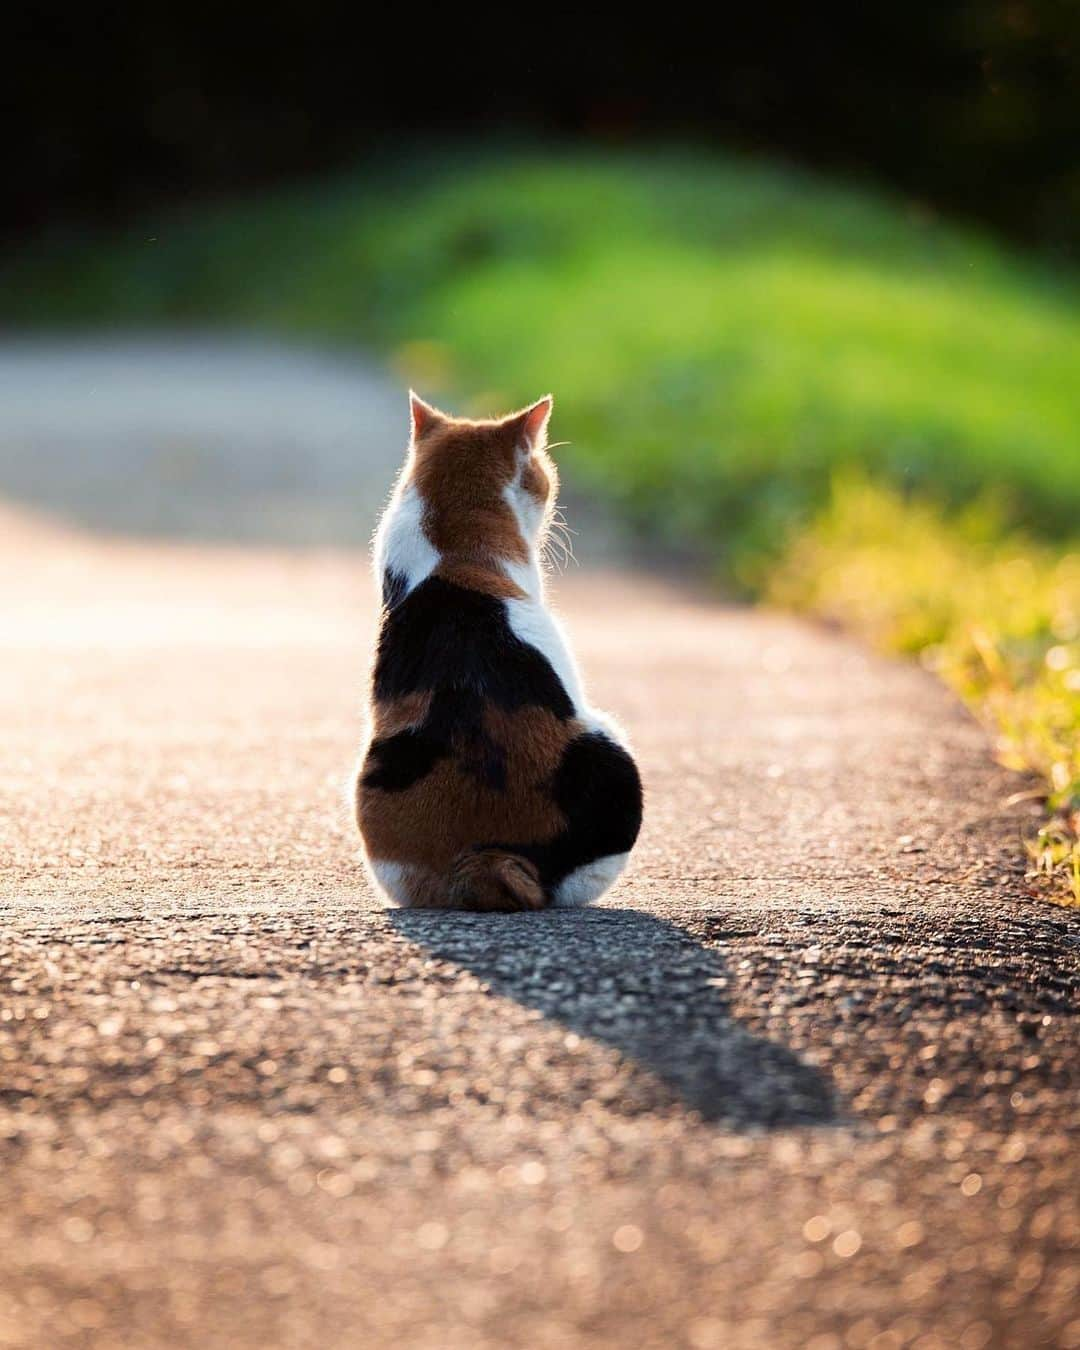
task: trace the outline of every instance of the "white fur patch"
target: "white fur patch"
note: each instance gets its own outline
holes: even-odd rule
[[[434,571],[440,561],[440,555],[428,539],[423,529],[424,504],[414,485],[404,480],[396,490],[381,519],[375,535],[373,560],[377,586],[381,587],[386,570],[392,570],[406,578],[406,593],[412,590]]]
[[[536,550],[545,515],[545,506],[521,486],[522,475],[528,456],[527,451],[524,456],[519,458],[517,473],[514,481],[506,486],[502,494],[514,513],[521,535],[531,552]]]
[[[565,635],[557,619],[538,601],[528,597],[511,599],[505,602],[510,627],[519,640],[536,648],[548,661],[562,684],[574,707],[575,715],[584,719],[588,716],[580,676]]]
[[[543,522],[544,510],[532,495],[526,492],[520,485],[524,465],[528,457],[527,453],[519,462],[517,477],[503,490],[503,495],[515,518],[521,538],[528,548],[529,559],[526,564],[505,559],[503,567],[512,580],[534,600],[542,602],[544,594],[544,581],[538,553],[539,537]]]
[[[543,575],[537,558],[533,557],[526,563],[507,560],[503,561],[502,566],[508,577],[533,600],[542,604],[544,595]]]
[[[581,678],[566,635],[559,620],[546,608],[543,575],[536,549],[535,537],[526,532],[529,524],[518,499],[523,496],[533,503],[533,498],[510,485],[505,490],[506,499],[514,511],[519,527],[529,547],[530,557],[526,564],[508,560],[502,563],[506,574],[526,594],[526,598],[507,600],[506,605],[511,629],[519,639],[535,647],[547,658],[574,705],[575,714],[589,730],[604,733],[617,744],[629,749],[628,740],[624,731],[609,715],[590,708],[586,703]]]
[[[589,731],[602,733],[616,744],[629,752],[630,748],[628,735],[612,715],[589,707],[584,714],[583,719]]]
[[[412,900],[408,883],[410,869],[405,865],[397,862],[377,860],[369,857],[365,859],[373,884],[392,904],[407,908]]]
[[[562,881],[553,893],[553,904],[557,907],[580,907],[594,902],[612,886],[625,868],[630,853],[622,853],[601,858],[577,868]]]

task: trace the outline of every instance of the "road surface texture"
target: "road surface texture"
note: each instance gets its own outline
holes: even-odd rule
[[[396,1347],[441,1350],[685,1347],[689,1350],[980,1350],[984,1347],[1080,1347],[1077,1007],[1080,915],[1027,898],[1015,858],[1032,806],[1009,799],[1024,785],[994,765],[984,734],[930,677],[793,619],[719,606],[634,573],[583,569],[557,586],[595,701],[619,714],[634,738],[647,786],[646,826],[627,879],[595,910],[506,917],[385,912],[364,883],[343,790],[361,736],[359,706],[375,610],[358,551],[98,536],[9,504],[0,522],[0,1347]],[[41,490],[20,494],[71,516],[71,494]],[[381,497],[395,448],[378,460]],[[2,446],[10,494],[14,442]]]

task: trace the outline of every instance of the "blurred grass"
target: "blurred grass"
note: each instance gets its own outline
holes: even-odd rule
[[[745,576],[790,525],[824,501],[833,469],[853,463],[952,503],[991,489],[1013,520],[1039,531],[1067,532],[1080,516],[1080,291],[1074,281],[1009,257],[985,240],[901,207],[785,170],[707,158],[520,155],[489,159],[460,155],[200,213],[155,220],[111,242],[57,239],[17,258],[0,273],[0,320],[225,323],[367,343],[399,354],[422,388],[492,411],[555,390],[561,429],[573,428],[573,466],[651,525],[704,540],[718,563]]]
[[[1080,293],[1076,277],[1009,254],[988,240],[905,205],[829,185],[793,170],[698,155],[477,155],[457,152],[237,205],[163,218],[109,240],[51,239],[0,270],[0,320],[12,323],[220,323],[371,345],[392,356],[423,392],[469,412],[501,411],[554,389],[557,431],[575,438],[560,458],[652,532],[693,545],[725,579],[839,619],[896,649],[938,652],[943,675],[1002,730],[1006,756],[1046,774],[1057,804],[1080,803],[1076,756],[1076,632],[1058,633],[1059,613],[1075,614],[1076,567],[1058,561],[1080,521]],[[855,471],[879,487],[851,488]]]
[[[828,506],[794,538],[784,559],[772,570],[765,593],[774,602],[844,624],[885,650],[917,656],[946,681],[996,732],[999,757],[1008,767],[1036,772],[1044,782],[1053,818],[1028,849],[1037,871],[1057,873],[1080,904],[1080,547],[1068,553],[1007,531],[996,514],[977,504],[946,518],[938,507],[909,500],[861,475],[841,475],[834,483]]]

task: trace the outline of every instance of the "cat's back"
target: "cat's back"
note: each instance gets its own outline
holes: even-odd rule
[[[493,426],[468,424],[463,443],[437,439],[426,458],[414,451],[380,529],[375,556],[384,600],[372,679],[371,740],[357,779],[357,816],[369,864],[380,886],[400,904],[517,909],[592,897],[601,880],[610,885],[613,853],[625,854],[635,839],[641,815],[641,784],[629,752],[593,718],[584,704],[577,672],[561,629],[544,604],[536,546],[544,522],[536,507],[539,474],[546,500],[554,477],[536,466],[536,447],[518,448],[532,411]],[[608,871],[592,874],[591,889],[582,890],[582,870],[605,858]]]
[[[357,800],[368,850],[386,857],[409,857],[442,872],[464,848],[500,841],[537,842],[555,833],[561,821],[549,785],[571,742],[585,729],[574,702],[546,654],[515,634],[506,598],[435,574],[425,579],[383,612],[372,685],[372,737],[360,774]]]
[[[395,700],[418,694],[431,695],[453,689],[473,696],[473,721],[485,705],[508,713],[524,707],[545,708],[564,721],[576,712],[571,694],[557,674],[549,656],[517,635],[510,603],[522,601],[521,590],[509,582],[504,588],[486,579],[457,577],[448,569],[441,568],[408,591],[404,580],[390,569],[384,584],[385,601],[377,646],[372,693],[377,710]]]

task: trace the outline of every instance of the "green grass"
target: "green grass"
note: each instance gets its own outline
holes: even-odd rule
[[[726,580],[838,618],[894,648],[934,653],[944,675],[1001,730],[1005,755],[1043,773],[1059,807],[1080,806],[1075,757],[1077,638],[1059,614],[1075,614],[1076,567],[1061,562],[1080,521],[1080,292],[1077,281],[899,204],[836,187],[790,170],[690,154],[641,156],[524,154],[451,155],[236,205],[146,221],[122,238],[44,241],[0,269],[0,320],[51,323],[222,323],[369,345],[393,358],[422,391],[460,411],[499,412],[553,389],[561,460],[650,530],[694,545]],[[852,472],[877,485],[857,500]]]
[[[955,503],[990,489],[1013,519],[1039,531],[1065,532],[1080,516],[1080,294],[1074,282],[1009,257],[984,239],[789,171],[692,156],[657,158],[519,156],[488,160],[460,156],[388,177],[363,177],[202,213],[148,221],[119,240],[43,245],[0,272],[0,318],[82,322],[224,322],[370,344],[396,354],[425,391],[477,409],[498,409],[555,390],[558,432],[576,469],[650,523],[705,540],[718,563],[744,574],[777,544],[786,528],[822,503],[834,468],[852,464]]]

